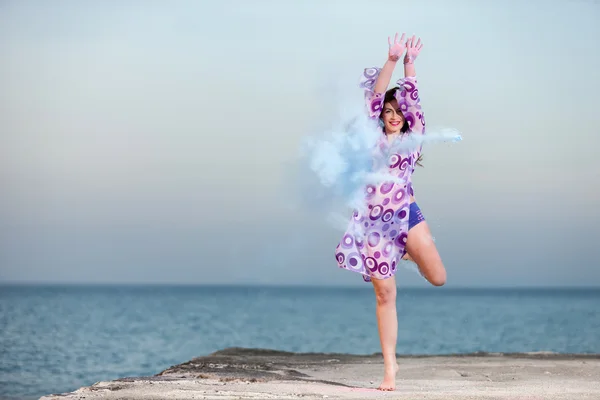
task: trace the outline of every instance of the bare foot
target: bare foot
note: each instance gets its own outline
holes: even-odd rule
[[[399,370],[399,365],[395,364],[393,368],[384,368],[384,378],[382,384],[378,388],[378,390],[387,391],[395,391],[395,381],[396,375]]]

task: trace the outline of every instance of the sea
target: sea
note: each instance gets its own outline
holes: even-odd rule
[[[153,375],[171,366],[229,347],[261,348],[298,352],[369,354],[380,352],[375,311],[375,299],[371,286],[351,288],[314,287],[230,286],[22,285],[2,285],[0,291],[0,399],[36,399],[45,394],[69,392],[96,382],[124,377]],[[565,288],[527,289],[492,288],[488,289],[443,288],[399,288],[397,300],[399,324],[397,353],[406,355],[487,352],[517,353],[522,352],[600,353],[600,289],[569,289]]]

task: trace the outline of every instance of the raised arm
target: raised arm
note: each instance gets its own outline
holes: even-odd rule
[[[390,37],[388,37],[388,43],[389,47],[388,58],[380,72],[375,84],[374,89],[374,93],[385,93],[387,90],[394,70],[397,62],[406,48],[404,32],[398,42],[398,35],[396,32],[393,44]]]
[[[388,36],[388,46],[389,44],[388,58],[382,68],[373,67],[365,69],[359,86],[365,90],[365,99],[370,119],[377,119],[383,106],[384,95],[387,90],[397,62],[406,49],[405,34],[398,40],[398,35],[396,32],[393,43]]]
[[[415,35],[407,40],[406,45],[406,54],[404,60],[404,72],[405,78],[398,81],[397,84],[402,90],[395,95],[397,99],[404,115],[409,124],[411,131],[415,133],[425,134],[425,123],[424,114],[421,106],[414,63],[423,46],[420,39],[416,40]]]
[[[419,37],[418,42],[413,34],[413,37],[409,38],[406,43],[406,53],[404,59],[404,77],[415,77],[416,73],[414,65],[414,62],[423,46]]]

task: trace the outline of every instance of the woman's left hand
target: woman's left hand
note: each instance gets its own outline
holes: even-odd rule
[[[420,52],[423,45],[420,38],[417,39],[414,35],[406,41],[406,58],[408,58],[410,62],[414,61],[416,59]]]

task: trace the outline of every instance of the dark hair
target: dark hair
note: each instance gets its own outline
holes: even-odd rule
[[[390,103],[393,101],[397,101],[395,97],[395,92],[401,88],[395,87],[388,90],[385,94],[383,104]],[[404,122],[401,129],[401,133],[405,133],[410,131],[410,127],[405,117]],[[424,156],[420,155],[416,162],[416,165],[423,167],[421,163]],[[382,120],[383,116],[384,107],[383,107],[379,118]],[[384,132],[385,134],[385,129]]]

